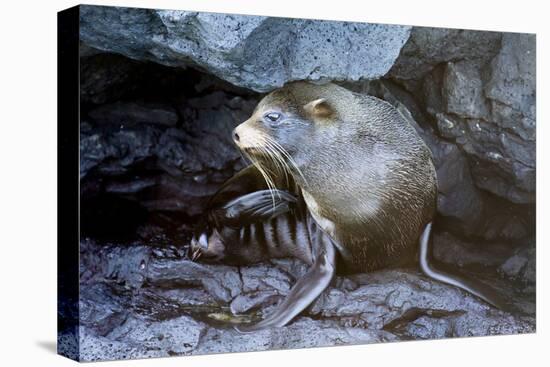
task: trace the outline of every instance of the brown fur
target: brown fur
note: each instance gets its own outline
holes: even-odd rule
[[[281,144],[295,160],[303,177],[292,171],[293,177],[302,190],[311,213],[321,227],[332,235],[345,251],[341,253],[348,271],[367,271],[398,263],[415,248],[424,226],[431,221],[435,211],[437,189],[436,176],[430,151],[412,126],[388,103],[371,96],[357,94],[334,84],[319,85],[303,82],[294,82],[269,94],[260,102],[250,119],[238,126],[235,131],[239,136],[238,146],[253,155],[251,148],[263,145],[262,137],[269,136]],[[288,129],[273,129],[261,121],[264,114],[272,110],[282,111],[290,120]]]

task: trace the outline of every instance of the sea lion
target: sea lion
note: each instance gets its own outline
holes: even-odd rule
[[[234,142],[254,165],[224,186],[215,200],[210,221],[215,230],[203,236],[202,242],[195,240],[194,248],[202,252],[222,253],[221,259],[235,257],[251,262],[270,255],[269,251],[257,251],[251,256],[243,256],[243,248],[255,248],[241,235],[247,227],[260,225],[264,234],[254,236],[259,247],[265,240],[265,233],[273,233],[273,225],[292,212],[294,222],[303,224],[308,238],[296,238],[292,246],[285,245],[280,254],[295,255],[300,252],[311,267],[305,277],[299,280],[273,314],[257,324],[237,327],[241,332],[284,325],[311,303],[329,283],[337,268],[344,273],[366,272],[406,263],[418,251],[420,267],[427,276],[465,289],[493,305],[502,305],[502,299],[481,285],[438,269],[429,256],[430,231],[436,209],[437,189],[436,173],[430,151],[416,131],[390,104],[375,97],[355,93],[334,84],[317,85],[305,82],[292,82],[262,98],[249,119],[239,125],[234,131]],[[270,240],[268,248],[273,248],[278,243]],[[282,193],[293,194],[294,202]],[[251,215],[261,208],[259,216]],[[267,209],[271,199],[273,210]],[[309,246],[310,253],[302,251]],[[291,212],[294,205],[299,209]]]

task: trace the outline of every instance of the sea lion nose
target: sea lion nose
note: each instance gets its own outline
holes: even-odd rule
[[[235,142],[239,142],[240,138],[237,132],[236,131],[235,129],[233,132],[233,137]]]

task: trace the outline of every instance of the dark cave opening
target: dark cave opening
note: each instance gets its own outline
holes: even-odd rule
[[[222,183],[246,164],[230,139],[230,131],[248,116],[259,98],[259,94],[232,85],[210,75],[191,68],[185,69],[168,67],[146,62],[137,62],[115,54],[95,54],[81,58],[81,118],[80,125],[81,147],[81,236],[104,242],[142,242],[155,246],[172,245],[185,247],[189,241],[193,225],[199,221],[208,199]]]

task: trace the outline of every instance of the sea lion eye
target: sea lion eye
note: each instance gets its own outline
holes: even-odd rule
[[[275,122],[279,120],[281,116],[281,114],[276,112],[271,112],[264,115],[264,118],[270,122]]]

